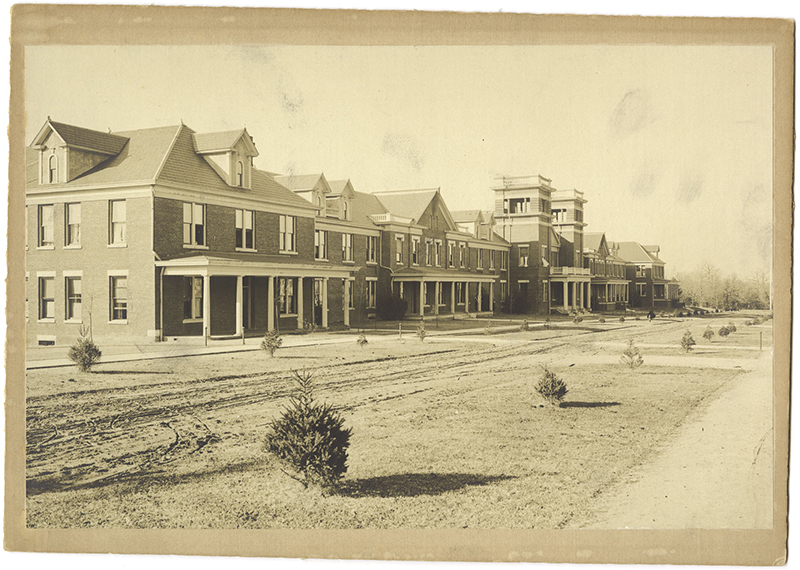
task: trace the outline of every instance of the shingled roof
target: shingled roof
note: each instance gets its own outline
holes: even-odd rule
[[[483,215],[481,210],[463,210],[459,211],[450,211],[452,217],[455,222],[467,223],[476,222],[479,217],[483,220]]]
[[[433,189],[426,189],[384,192],[375,193],[375,195],[385,207],[387,211],[398,216],[412,219],[417,223],[437,193],[439,189]]]
[[[650,263],[665,264],[662,260],[654,256],[644,249],[644,247],[637,242],[616,242],[618,249],[618,257],[626,261],[637,263]]]
[[[314,188],[320,179],[324,177],[323,173],[314,173],[316,174],[293,175],[274,176],[276,182],[293,191],[299,191],[310,190]]]
[[[370,215],[383,214],[387,213],[387,210],[377,197],[373,194],[364,193],[355,191],[354,196],[351,200],[351,220],[353,223],[375,227],[375,225],[369,217]]]
[[[227,150],[233,147],[239,140],[244,135],[248,144],[254,156],[259,156],[251,137],[247,133],[245,129],[235,130],[206,133],[193,133],[193,140],[195,151],[202,154],[207,152]]]
[[[107,132],[97,131],[53,121],[48,119],[48,123],[52,128],[64,141],[69,146],[80,147],[92,151],[96,151],[107,154],[117,154],[121,152],[128,140],[129,139],[121,134],[114,134]]]

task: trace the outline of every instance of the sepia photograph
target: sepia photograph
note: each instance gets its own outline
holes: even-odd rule
[[[24,197],[24,334],[16,338],[24,361],[24,527],[26,531],[355,529],[613,531],[784,530],[787,414],[775,393],[788,394],[788,373],[776,375],[775,345],[789,326],[777,326],[775,267],[790,258],[776,258],[776,50],[763,42],[652,42],[342,44],[321,42],[239,41],[31,43],[25,46],[19,147]],[[218,20],[236,27],[248,14],[233,11]]]

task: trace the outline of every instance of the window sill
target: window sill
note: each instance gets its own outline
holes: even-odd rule
[[[83,321],[79,319],[67,319],[63,322],[66,324],[83,324]]]
[[[278,317],[281,318],[297,318],[299,314],[295,313],[281,314],[279,313]]]
[[[355,265],[355,261],[353,260],[343,260],[342,263],[348,265]]]
[[[237,252],[255,253],[259,250],[252,248],[248,248],[236,247],[235,250]]]
[[[52,245],[47,245],[45,246],[37,246],[36,250],[54,250],[56,246]]]
[[[204,250],[208,250],[210,248],[209,247],[205,245],[187,244],[183,244],[183,248],[186,249]]]
[[[78,245],[68,245],[64,246],[63,250],[78,250],[82,249],[82,247],[79,243]]]
[[[298,251],[280,250],[279,254],[286,255],[294,256],[298,255]]]
[[[366,265],[372,266],[376,266],[378,265],[376,261],[368,261],[367,260]]]
[[[315,258],[315,261],[320,262],[329,263],[329,259],[325,258],[326,259],[320,258]]]
[[[127,243],[111,243],[106,247],[111,248],[127,248]]]
[[[55,319],[53,318],[42,318],[44,319],[39,319],[38,318],[37,323],[42,324],[53,324],[55,323]]]
[[[128,323],[127,319],[123,320],[121,319],[117,319],[119,320],[112,320],[108,321],[109,326],[110,325],[127,325]]]
[[[201,318],[192,318],[190,319],[183,319],[182,322],[184,324],[203,323],[203,319]]]

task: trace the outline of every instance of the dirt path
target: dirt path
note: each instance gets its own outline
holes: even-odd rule
[[[653,461],[637,470],[612,493],[601,498],[590,521],[576,522],[576,526],[584,528],[772,528],[772,473],[773,455],[771,361],[769,354],[765,354],[757,363],[756,369],[740,377],[732,388],[721,395],[698,417],[692,418],[680,428],[677,434]]]

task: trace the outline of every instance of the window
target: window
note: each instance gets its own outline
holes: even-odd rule
[[[519,246],[519,267],[528,267],[529,246]]]
[[[327,236],[328,232],[324,230],[315,230],[315,259],[322,260],[328,260],[327,242]]]
[[[295,216],[281,215],[279,217],[279,246],[281,252],[295,252],[295,238],[296,220]]]
[[[543,264],[545,264],[549,263],[547,252],[548,249],[546,245],[542,245],[540,246],[541,252],[541,257]]]
[[[441,306],[444,305],[444,287],[440,283],[438,289],[437,304]]]
[[[82,318],[81,303],[81,277],[66,277],[65,280],[66,302],[66,319],[80,321]]]
[[[342,208],[343,214],[343,219],[345,220],[349,220],[349,214],[348,203],[346,199],[345,201],[344,199]]]
[[[549,302],[548,301],[548,280],[547,282],[546,280],[542,282],[542,301],[545,303]]]
[[[58,182],[58,160],[55,155],[51,155],[48,162],[48,182],[52,184]]]
[[[65,221],[66,225],[65,246],[80,246],[81,212],[81,204],[79,203],[65,204]]]
[[[290,315],[296,313],[295,282],[294,278],[279,278],[279,313],[282,315]]]
[[[366,282],[366,305],[368,309],[376,307],[376,291],[377,281],[370,280]]]
[[[202,319],[203,315],[203,277],[184,277],[183,298],[183,316],[184,320],[193,320]]]
[[[127,320],[127,276],[110,276],[110,307],[111,311],[110,318],[111,321],[123,321]]]
[[[441,266],[441,260],[443,252],[443,244],[441,240],[435,240],[435,266]]]
[[[425,244],[425,253],[426,265],[431,266],[433,263],[433,239],[426,239]]]
[[[509,208],[511,214],[528,213],[530,210],[530,198],[529,197],[525,198],[520,198],[510,199],[508,202],[507,208]]]
[[[477,268],[479,269],[483,269],[484,267],[484,250],[482,249],[478,249],[477,252]]]
[[[552,218],[554,223],[560,223],[566,221],[566,215],[567,209],[552,209]]]
[[[636,268],[636,277],[645,277],[645,267],[641,265],[637,265]]]
[[[420,242],[419,238],[412,238],[412,243],[411,260],[413,265],[419,265],[419,256]]]
[[[396,237],[396,264],[403,264],[403,254],[404,236],[398,234]]]
[[[249,210],[240,210],[238,208],[235,212],[235,221],[236,247],[243,249],[254,249],[254,212]]]
[[[463,243],[459,243],[459,257],[460,267],[463,268],[465,267],[467,255],[466,244],[462,242]]]
[[[508,268],[508,251],[502,251],[501,254],[501,269],[503,270],[507,270]]]
[[[242,161],[237,161],[236,174],[236,182],[238,187],[243,187],[243,165]]]
[[[529,283],[526,281],[522,281],[518,283],[520,295],[525,298],[527,298],[528,288]]]
[[[501,281],[500,284],[500,290],[501,300],[505,301],[506,300],[508,299],[508,285],[507,281]]]
[[[193,203],[183,203],[183,242],[185,246],[205,246],[205,205]]]
[[[540,204],[541,212],[544,213],[548,213],[550,209],[550,204],[549,200],[542,198],[540,200]]]
[[[353,280],[342,280],[347,282],[347,309],[355,309],[354,298],[354,286],[355,284]]]
[[[377,255],[376,255],[378,244],[378,236],[368,236],[366,239],[366,261],[374,264],[377,260]]]
[[[454,267],[455,263],[454,255],[455,249],[455,245],[457,245],[453,242],[448,242],[448,267]]]
[[[583,220],[583,212],[582,210],[578,210],[576,209],[574,213],[575,221],[578,222],[582,222]]]
[[[39,277],[39,319],[54,319],[54,281],[54,277]]]
[[[456,282],[456,300],[457,304],[465,304],[465,295],[466,297],[465,290],[466,288],[464,283],[460,282]]]
[[[353,262],[354,260],[353,243],[354,245],[354,235],[352,234],[346,233],[342,235],[342,260],[345,262]]]
[[[54,209],[53,205],[40,205],[38,209],[38,225],[39,229],[38,234],[38,246],[51,248],[54,247],[54,239],[53,222]]]
[[[495,258],[496,254],[495,250],[490,250],[489,255],[489,269],[494,271],[495,267]]]
[[[109,235],[109,244],[124,244],[126,240],[126,200],[113,200],[109,202],[109,218],[110,222]]]
[[[642,283],[637,283],[637,292],[640,297],[646,297],[646,284]]]

